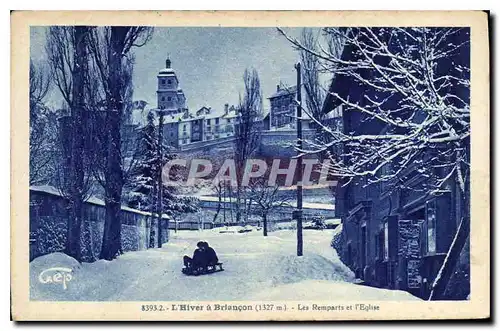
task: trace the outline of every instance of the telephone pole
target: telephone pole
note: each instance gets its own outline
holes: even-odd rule
[[[302,138],[302,124],[301,119],[302,115],[301,96],[301,65],[299,61],[295,67],[297,74],[297,146],[299,150],[298,153],[297,167],[299,174],[297,184],[297,207],[296,211],[297,229],[297,256],[303,256],[303,238],[302,219],[303,215],[302,188],[302,179],[303,175],[302,164],[302,158],[300,150],[302,150],[303,145]]]

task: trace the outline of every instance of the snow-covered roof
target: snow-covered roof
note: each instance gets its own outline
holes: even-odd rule
[[[297,86],[293,85],[295,86],[285,87],[281,87],[279,91],[276,92],[267,99],[272,99],[278,97],[297,93]]]
[[[235,112],[230,112],[227,114],[223,114],[222,117],[225,118],[233,118],[240,117],[238,116],[240,115]]]
[[[138,125],[142,127],[143,126],[147,123],[147,118],[149,111],[152,111],[149,109],[142,109],[136,108],[138,109],[133,109],[131,113],[131,119],[130,117],[131,124]]]
[[[171,68],[164,68],[159,71],[159,75],[175,75],[175,71]]]
[[[48,185],[42,185],[38,186],[30,186],[30,191],[45,193],[61,197],[63,197],[60,191],[56,188],[52,186]],[[92,204],[101,206],[105,206],[105,202],[97,197],[91,196],[85,202]],[[121,210],[149,216],[152,214],[150,213],[135,209],[122,205]],[[169,215],[162,215],[162,218],[166,219],[170,219]]]
[[[178,114],[165,115],[164,118],[164,123],[174,123],[182,121],[186,121],[190,119],[191,118],[182,118],[184,117],[184,113],[176,113]],[[157,120],[156,122],[158,122]]]
[[[200,114],[196,117],[199,118],[210,119],[221,118],[234,118],[239,116],[236,111],[235,109],[229,109],[227,113],[226,114],[224,110],[215,110],[209,107],[203,106],[195,113]]]

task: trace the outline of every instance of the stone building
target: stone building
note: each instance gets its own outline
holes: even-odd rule
[[[187,110],[186,105],[186,98],[183,91],[179,86],[179,81],[175,71],[171,67],[171,60],[167,58],[165,68],[160,70],[157,76],[158,85],[157,86],[157,105],[158,109],[166,110],[166,114],[174,114],[181,113]]]
[[[295,102],[297,94],[297,87],[293,86],[287,87],[280,83],[277,85],[276,92],[268,98],[270,105],[269,112],[263,114],[264,128],[266,130],[295,130],[296,128],[297,103]],[[314,128],[314,123],[305,112],[302,112],[302,129],[310,129]],[[305,101],[307,97],[304,88],[302,90],[302,102],[305,107]]]
[[[277,87],[276,92],[269,97],[270,107],[270,127],[275,128],[289,127],[291,128],[295,127],[295,120],[293,117],[296,113],[296,105],[294,101],[296,96],[297,90],[296,86],[285,87],[280,84]]]
[[[163,137],[165,143],[176,148],[200,142],[230,137],[234,135],[235,125],[237,122],[238,115],[234,106],[225,105],[223,111],[217,111],[209,107],[204,106],[195,112],[194,114],[190,112],[186,104],[186,98],[181,88],[177,75],[171,66],[171,60],[167,59],[165,68],[160,70],[157,76],[157,108],[149,111],[157,112],[161,111],[165,114],[163,120]],[[142,119],[143,123],[147,111],[143,111],[144,114],[135,117]]]
[[[178,77],[172,68],[170,59],[166,59],[166,68],[160,70],[157,76],[158,83],[157,96],[157,109],[151,110],[156,112],[160,111],[164,111],[163,130],[164,143],[177,148],[195,143],[199,144],[205,141],[210,141],[233,136],[238,119],[238,114],[234,106],[224,105],[224,111],[218,111],[210,107],[204,106],[199,109],[194,113],[190,112],[186,104],[186,98],[180,86]]]

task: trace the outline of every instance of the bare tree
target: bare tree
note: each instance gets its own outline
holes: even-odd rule
[[[288,206],[292,198],[290,195],[284,194],[280,194],[279,187],[277,184],[270,186],[265,178],[268,177],[261,177],[252,182],[250,186],[250,191],[255,202],[258,210],[259,211],[263,221],[263,235],[267,237],[268,231],[268,215],[273,209]]]
[[[243,98],[239,103],[238,107],[239,115],[237,127],[235,135],[234,152],[237,179],[236,196],[236,221],[238,224],[241,220],[241,200],[243,191],[241,186],[243,175],[245,168],[246,160],[255,152],[259,145],[262,127],[262,112],[263,102],[259,76],[255,69],[250,70],[246,69],[243,76],[244,84],[244,93]]]
[[[320,82],[320,72],[321,66],[320,59],[304,49],[300,49],[300,57],[303,68],[303,73],[302,77],[303,81],[303,85],[305,92],[307,109],[317,120],[321,121],[324,115],[322,111],[322,107],[325,95],[326,94]],[[313,30],[309,28],[303,28],[300,39],[305,48],[313,50],[318,50],[318,38],[314,34]]]
[[[342,36],[350,56],[346,58],[333,53],[330,49],[312,49],[291,37],[286,36],[293,45],[318,58],[326,69],[349,80],[353,86],[363,86],[360,97],[334,90],[329,91],[332,98],[344,105],[344,112],[359,113],[360,122],[371,127],[373,132],[343,132],[324,126],[320,118],[315,121],[332,139],[327,143],[310,142],[304,153],[328,151],[339,145],[343,151],[341,157],[331,156],[331,173],[344,179],[346,184],[362,181],[367,185],[382,183],[394,189],[417,190],[427,197],[439,194],[458,184],[464,202],[461,221],[446,258],[433,285],[431,299],[439,298],[443,292],[469,235],[470,221],[468,199],[470,168],[470,89],[469,32],[463,28],[353,28],[349,30],[336,28],[324,28],[324,34],[331,37]],[[415,188],[405,184],[411,170],[426,181],[423,187]]]
[[[90,64],[90,74],[88,96],[91,119],[88,130],[88,134],[91,138],[93,143],[89,154],[92,160],[92,171],[94,178],[104,190],[106,186],[105,173],[107,165],[107,150],[109,133],[104,130],[107,113],[107,106],[106,95],[99,70],[96,64],[96,46],[100,42],[91,42],[91,47],[93,60]],[[123,61],[123,75],[122,75],[124,90],[124,110],[122,114],[121,127],[121,160],[123,175],[124,195],[127,195],[131,177],[137,166],[142,153],[137,127],[131,123],[131,116],[134,105],[139,102],[133,101],[133,85],[132,80],[134,60],[133,54],[129,54]],[[92,38],[96,38],[96,34],[101,33],[101,39],[103,31],[93,31]],[[98,57],[99,61],[107,61],[100,57]]]
[[[316,31],[310,28],[303,28],[300,38],[300,43],[305,48],[296,48],[299,50],[302,67],[302,75],[303,87],[305,91],[305,95],[306,107],[308,111],[317,121],[324,122],[326,114],[323,110],[323,105],[327,93],[319,75],[326,73],[331,73],[331,68],[324,68],[323,63],[320,58],[308,50],[312,50],[316,53],[322,49],[321,43],[327,43],[329,52],[340,58],[344,44],[343,35],[327,35],[325,41],[321,37],[320,28]],[[325,143],[329,141],[329,136],[318,124],[316,127],[316,140]],[[321,160],[327,156],[323,153],[320,153]]]
[[[29,75],[30,88],[29,92],[30,102],[30,185],[38,184],[48,182],[51,176],[51,166],[54,160],[54,143],[55,127],[49,118],[49,109],[44,105],[44,100],[51,86],[50,69],[42,66],[36,66],[30,59],[30,77]]]
[[[93,59],[99,74],[105,97],[106,117],[105,121],[106,125],[105,131],[107,135],[106,164],[104,173],[105,181],[105,191],[106,217],[100,258],[110,260],[121,254],[121,220],[120,216],[122,193],[124,181],[121,147],[121,127],[128,85],[126,83],[127,75],[124,75],[128,56],[132,47],[140,47],[144,45],[151,39],[153,28],[143,27],[114,26],[110,27],[95,28],[91,36],[91,46]]]
[[[90,29],[85,26],[76,26],[74,27],[51,27],[48,32],[47,41],[47,51],[55,83],[68,106],[71,111],[69,125],[71,132],[69,144],[68,159],[65,165],[69,170],[69,184],[63,188],[67,191],[70,204],[70,211],[66,247],[66,253],[80,261],[82,257],[80,244],[83,204],[88,188],[86,180],[85,154],[85,142],[86,110],[85,87],[88,69],[88,37]]]
[[[229,194],[228,186],[231,184],[226,181],[216,181],[211,184],[212,191],[216,193],[218,200],[216,211],[213,217],[213,222],[215,223],[220,213],[222,208],[224,215],[224,219],[226,219],[225,215],[226,211],[228,205],[226,199],[225,199]],[[230,156],[223,152],[222,153],[210,158],[212,162],[214,172],[218,173],[225,160]]]

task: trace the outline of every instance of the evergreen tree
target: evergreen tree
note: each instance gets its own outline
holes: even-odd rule
[[[192,197],[180,195],[178,187],[170,185],[167,186],[162,184],[162,212],[167,215],[173,217],[180,214],[187,213],[193,213],[198,211],[198,199]],[[164,145],[163,148],[163,154],[162,167],[170,161],[177,158],[177,154],[175,154],[171,147]],[[177,166],[173,166],[170,170],[169,175],[171,181],[179,180],[180,176],[178,172],[179,170]]]
[[[141,152],[130,184],[132,188],[129,194],[128,204],[130,207],[153,212],[155,196],[155,191],[156,176],[158,167],[157,146],[157,134],[154,122],[154,116],[153,112],[149,112],[147,118],[147,123],[142,130],[140,137],[140,142],[139,146]]]
[[[177,157],[170,146],[163,145],[163,157],[160,162],[158,152],[158,135],[157,128],[155,124],[155,116],[153,112],[149,112],[147,118],[147,123],[142,130],[140,137],[139,150],[137,164],[132,175],[128,197],[128,204],[130,207],[151,212],[152,215],[158,214],[156,206],[158,187],[158,172],[170,161]],[[162,213],[171,216],[184,213],[197,212],[198,206],[197,200],[191,197],[179,196],[178,190],[173,186],[166,186],[162,184]],[[152,223],[150,229],[150,247],[155,247],[155,238],[157,238],[155,222],[155,217],[152,217]],[[176,174],[176,167],[173,167],[170,172],[172,180],[179,175]]]

